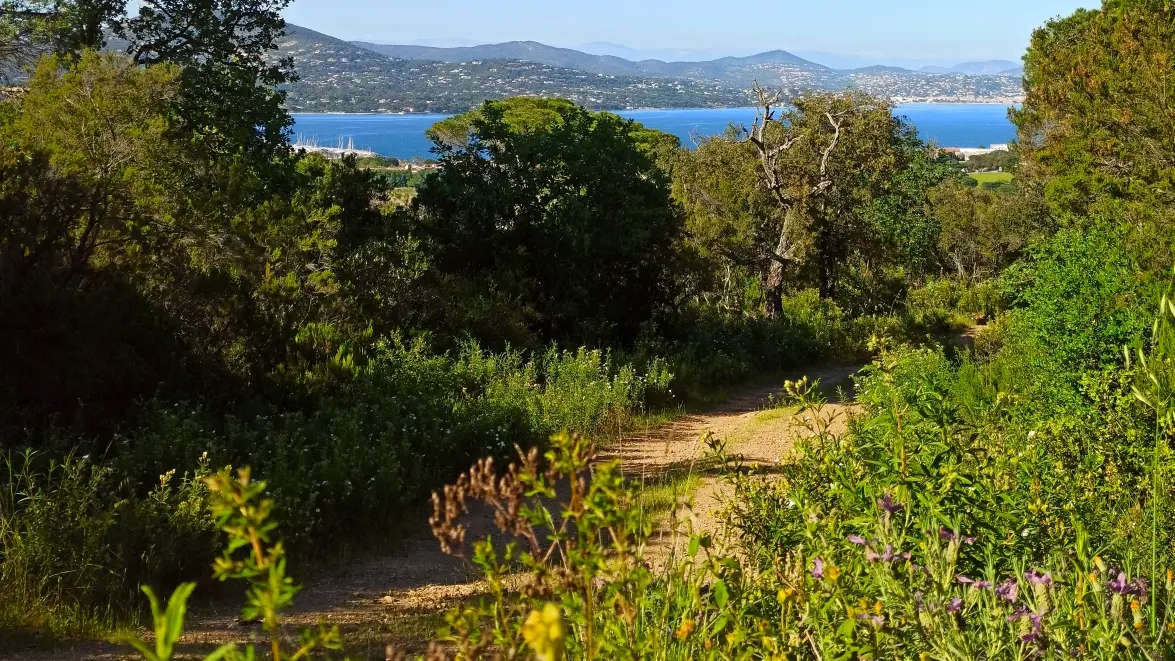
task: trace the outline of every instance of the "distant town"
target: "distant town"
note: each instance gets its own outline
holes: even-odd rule
[[[1020,69],[1008,61],[995,66],[1012,65],[999,73],[981,73],[993,67],[960,65],[958,71],[930,72],[879,66],[848,70],[835,70],[782,51],[704,62],[631,61],[527,42],[513,42],[461,48],[434,48],[349,42],[291,24],[276,56],[292,58],[300,79],[288,87],[288,106],[293,112],[457,113],[490,99],[517,96],[558,96],[595,109],[690,108],[742,107],[751,104],[750,88],[757,82],[793,95],[806,90],[858,89],[902,103],[1018,103],[1023,100]]]

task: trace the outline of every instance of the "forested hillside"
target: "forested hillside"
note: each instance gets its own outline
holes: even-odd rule
[[[557,49],[530,41],[447,49],[346,42],[302,27],[290,25],[273,58],[290,57],[300,79],[288,87],[288,106],[295,111],[344,112],[463,112],[488,99],[501,99],[519,95],[567,98],[587,107],[601,109],[652,108],[744,107],[753,101],[751,90],[756,81],[795,95],[812,89],[834,91],[857,88],[883,97],[943,101],[1006,101],[1023,95],[1018,76],[968,74],[960,72],[926,73],[894,68],[835,71],[780,50],[739,58],[730,57],[704,62],[627,61],[620,58],[595,56],[568,49]]]
[[[390,58],[376,52],[297,26],[289,26],[273,58],[290,57],[300,78],[288,87],[289,107],[292,111],[369,112],[413,112],[460,113],[488,100],[522,95],[566,98],[591,108],[666,107],[721,107],[746,105],[750,100],[746,90],[727,87],[713,81],[678,78],[653,78],[637,74],[609,74],[524,60],[505,53],[493,58],[473,58],[454,63],[432,60]]]
[[[32,66],[25,85],[0,97],[0,657],[86,656],[74,645],[104,639],[146,659],[334,658],[344,652],[401,659],[402,626],[340,617],[298,634],[283,624],[299,588],[293,577],[348,569],[356,554],[395,549],[427,521],[443,550],[464,557],[483,580],[481,596],[454,600],[434,643],[414,642],[431,659],[881,659],[1171,658],[1175,653],[1175,453],[1175,305],[1169,297],[1175,246],[1175,95],[1168,81],[1175,45],[1175,8],[1157,0],[1117,0],[1049,22],[1031,37],[1011,184],[981,188],[875,96],[859,90],[791,94],[755,87],[758,120],[686,151],[674,137],[564,99],[515,98],[486,102],[429,130],[439,161],[409,199],[391,197],[387,173],[291,150],[286,86],[293,80],[281,0],[223,0],[215,12],[182,0],[143,0],[130,15],[124,3],[8,3],[0,19],[0,51],[8,66]],[[791,380],[761,419],[793,418],[801,431],[783,457],[743,456],[738,438],[704,435],[706,457],[674,468],[723,480],[719,533],[671,527],[676,501],[651,514],[652,487],[598,456],[619,440],[721,399],[737,383],[827,362],[866,364],[837,405],[849,420],[829,420],[825,389]],[[222,648],[184,637],[186,606],[244,592],[244,605]],[[482,502],[502,535],[486,538],[463,522]],[[649,549],[655,531],[681,542],[657,556]],[[110,53],[108,33],[126,45]]]

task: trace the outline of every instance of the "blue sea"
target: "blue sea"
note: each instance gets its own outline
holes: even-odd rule
[[[314,141],[323,146],[333,146],[353,140],[354,147],[401,159],[432,157],[429,141],[423,131],[447,115],[427,114],[295,114],[294,136],[303,141]],[[923,104],[898,105],[894,114],[906,117],[916,126],[921,137],[944,147],[977,147],[1010,142],[1015,138],[1015,127],[1007,120],[1007,107],[995,104]],[[698,138],[722,133],[731,123],[749,125],[756,115],[753,108],[726,109],[680,109],[619,111],[620,115],[636,120],[649,127],[676,134],[687,147]]]

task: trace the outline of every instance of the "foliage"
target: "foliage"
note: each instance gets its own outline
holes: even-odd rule
[[[310,658],[316,650],[337,651],[342,649],[342,638],[337,627],[302,631],[294,650],[287,653],[281,630],[281,611],[288,609],[299,587],[286,574],[286,558],[282,542],[273,540],[278,525],[271,517],[273,502],[263,496],[267,484],[251,480],[249,468],[242,468],[234,479],[227,469],[203,479],[212,495],[209,507],[219,527],[228,537],[227,546],[212,568],[218,580],[245,579],[249,583],[242,615],[247,620],[260,619],[269,638],[271,660]],[[174,657],[176,645],[182,633],[187,601],[195,587],[194,583],[185,583],[176,588],[163,609],[149,586],[144,585],[143,590],[150,602],[155,634],[154,645],[136,636],[124,636],[122,641],[134,647],[146,661],[168,661]],[[242,650],[230,642],[204,657],[204,661],[244,661],[256,658],[255,646],[249,645]]]
[[[162,474],[140,494],[133,491],[112,471],[83,456],[67,456],[60,461],[30,451],[18,456],[5,456],[5,471],[0,476],[0,602],[0,627],[7,629],[38,629],[52,633],[98,633],[114,619],[116,605],[133,601],[136,583],[170,583],[201,571],[216,552],[214,529],[206,514],[207,492],[200,479],[207,474],[207,458],[195,463],[195,470],[177,478],[174,468]]]
[[[690,246],[703,261],[698,286],[716,290],[716,277],[758,278],[767,316],[777,313],[785,287],[817,287],[822,295],[847,304],[856,313],[877,311],[859,300],[883,296],[884,284],[853,278],[862,273],[879,274],[900,264],[917,276],[930,266],[939,228],[924,206],[928,189],[953,175],[950,166],[933,158],[908,125],[894,118],[887,104],[858,93],[812,93],[792,100],[789,109],[779,111],[776,99],[761,91],[760,116],[751,129],[737,129],[703,142],[696,151],[682,154],[674,170],[674,196],[685,209]],[[863,286],[865,290],[855,303],[850,301]],[[727,307],[737,303],[724,294]]]
[[[672,376],[661,362],[642,374],[600,351],[563,352],[554,348],[529,360],[517,352],[490,355],[471,345],[457,355],[432,355],[420,344],[390,343],[379,348],[358,376],[312,412],[291,411],[226,418],[207,408],[153,402],[137,416],[138,424],[115,438],[115,456],[53,460],[51,454],[10,456],[5,499],[0,502],[0,610],[22,627],[45,627],[52,631],[77,631],[85,622],[126,616],[138,583],[169,584],[198,577],[217,548],[208,537],[211,521],[201,514],[205,497],[200,480],[210,465],[251,463],[267,473],[277,515],[297,523],[288,536],[305,555],[350,543],[382,539],[404,524],[402,512],[478,457],[503,455],[514,442],[537,442],[556,429],[570,428],[600,438],[626,428],[648,399],[663,400]],[[64,431],[46,445],[56,448],[85,445]]]
[[[1167,83],[1175,44],[1175,8],[1157,0],[1106,0],[1101,10],[1081,10],[1068,17],[1053,20],[1035,32],[1025,62],[1025,87],[1027,96],[1023,109],[1012,115],[1018,126],[1029,176],[1044,180],[1044,194],[1055,209],[1080,217],[1110,212],[1127,214],[1137,221],[1149,220],[1161,226],[1172,205],[1172,127],[1171,86]],[[1171,263],[1166,245],[1150,247],[1163,251],[1162,262]]]
[[[420,187],[414,205],[420,231],[436,243],[436,267],[441,271],[475,283],[492,283],[487,292],[501,292],[529,319],[525,322],[537,338],[590,344],[631,341],[640,326],[669,295],[672,248],[678,232],[678,217],[669,202],[666,177],[636,145],[632,123],[607,114],[593,114],[578,107],[557,105],[553,109],[563,120],[548,130],[517,131],[506,122],[506,107],[488,102],[470,124],[474,132],[465,148],[436,143],[443,167]]]
[[[942,271],[976,283],[994,277],[1021,256],[1031,241],[1047,235],[1052,226],[1031,189],[1015,188],[1009,192],[970,187],[953,179],[928,190],[926,201],[928,212],[937,220],[939,227],[935,257]]]
[[[990,172],[1007,173],[1011,175],[1019,165],[1020,158],[1018,150],[999,150],[984,154],[979,154],[972,156],[960,164],[960,170],[971,173],[986,173]]]
[[[1122,347],[1133,342],[1150,325],[1151,315],[1142,302],[1150,298],[1147,284],[1124,244],[1126,231],[1118,226],[1104,222],[1086,229],[1067,228],[1033,250],[1031,260],[1004,274],[1003,285],[1015,305],[1009,342],[1016,343],[1015,356],[1031,361],[1031,371],[1049,377],[1039,384],[1051,386],[1054,399],[1058,390],[1075,389],[1085,373],[1114,367],[1121,363]]]

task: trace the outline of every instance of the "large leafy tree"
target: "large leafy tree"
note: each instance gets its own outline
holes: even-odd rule
[[[917,197],[914,192],[900,190],[907,182],[912,189],[943,174],[925,169],[903,182],[895,177],[916,163],[924,163],[923,148],[905,124],[892,116],[889,104],[858,92],[806,94],[787,103],[780,97],[759,89],[759,114],[753,125],[705,142],[695,154],[685,155],[676,172],[678,197],[689,211],[691,236],[707,251],[759,272],[767,316],[774,316],[780,308],[786,285],[814,283],[823,297],[835,297],[841,273],[851,258],[881,259],[887,247],[882,229],[892,235],[900,234],[892,226],[924,221],[896,208],[913,208],[899,198]],[[876,204],[889,196],[890,208]]]
[[[117,29],[125,14],[126,3],[121,0],[0,0],[0,65],[15,66],[27,64],[37,53],[47,50],[76,60],[84,49],[100,49],[107,44],[107,34]]]
[[[256,160],[269,159],[288,149],[290,118],[284,107],[284,94],[277,87],[295,80],[291,59],[272,58],[286,24],[280,13],[290,0],[144,0],[139,3],[139,14],[121,24],[119,34],[129,41],[128,52],[141,64],[173,63],[181,66],[181,94],[175,106],[180,125],[196,144],[215,154],[242,153]]]
[[[94,424],[116,417],[137,398],[166,390],[233,397],[232,382],[263,393],[271,382],[312,379],[350,361],[348,342],[363,335],[369,322],[360,319],[352,296],[370,282],[363,256],[383,220],[370,207],[378,184],[351,161],[331,164],[319,157],[287,158],[288,188],[276,188],[236,155],[217,162],[173,135],[171,104],[182,94],[181,69],[171,64],[143,67],[124,56],[86,51],[74,65],[53,57],[42,62],[21,99],[0,104],[0,334],[7,340],[0,349],[0,363],[17,366],[0,377],[0,392],[16,404],[3,408],[21,424],[39,425],[54,414]],[[205,173],[199,187],[191,187],[193,170]]]
[[[435,140],[442,168],[420,188],[415,206],[420,230],[436,245],[436,265],[442,272],[484,285],[528,312],[530,329],[539,337],[591,343],[631,339],[656,306],[667,300],[674,245],[680,222],[670,198],[667,177],[637,141],[638,125],[608,113],[594,113],[570,104],[551,104],[558,119],[538,128],[510,126],[505,103],[487,102],[470,121],[468,138],[462,145]]]
[[[1098,212],[1128,213],[1138,221],[1175,202],[1175,85],[1171,73],[1175,66],[1175,6],[1162,0],[1106,0],[1101,10],[1080,10],[1067,17],[1050,22],[1035,32],[1025,60],[1026,99],[1022,110],[1011,113],[1019,129],[1023,162],[1019,175],[1044,182],[1044,194],[1055,210],[1078,217]]]

